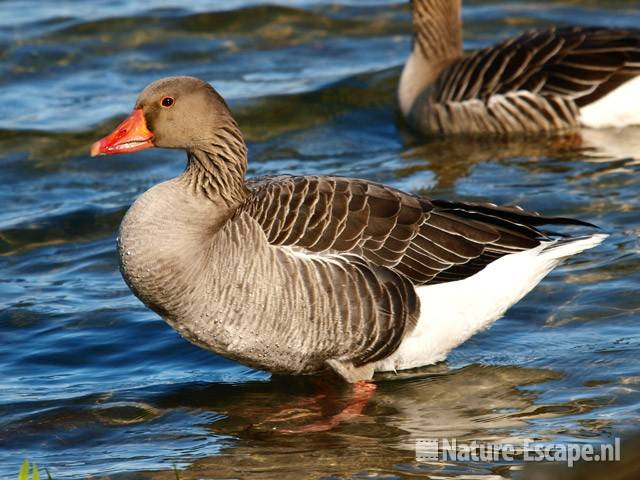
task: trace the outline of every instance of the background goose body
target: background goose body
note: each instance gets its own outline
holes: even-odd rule
[[[222,99],[208,84],[186,76],[156,81],[141,94],[132,116],[139,123],[127,124],[93,146],[93,154],[119,152],[149,144],[188,149],[188,165],[182,176],[154,187],[137,199],[123,220],[118,238],[122,274],[135,294],[191,342],[254,367],[280,373],[307,374],[332,369],[351,382],[371,378],[375,371],[411,368],[441,360],[453,348],[500,317],[506,309],[534,287],[560,260],[602,242],[603,235],[555,241],[538,227],[547,224],[583,224],[575,220],[543,217],[520,209],[425,199],[368,181],[336,177],[268,177],[245,182],[246,151],[238,129]],[[170,108],[157,107],[171,97]]]
[[[416,36],[413,49],[403,71],[399,85],[399,99],[401,111],[411,126],[422,133],[513,133],[567,130],[581,127],[618,127],[640,123],[640,30],[570,27],[529,32],[463,57],[459,0],[413,0],[413,20]]]

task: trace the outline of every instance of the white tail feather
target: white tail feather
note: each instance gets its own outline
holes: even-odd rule
[[[598,245],[607,238],[608,234],[595,234],[590,236],[580,237],[557,241],[545,244],[546,246],[541,254],[543,256],[550,259],[559,259],[560,261],[563,259],[579,253],[583,251],[594,247]]]
[[[377,371],[387,371],[414,368],[444,360],[449,352],[476,333],[488,327],[504,314],[506,310],[530,291],[555,267],[564,259],[600,244],[607,236],[603,233],[590,236],[546,242],[533,249],[507,255],[493,262],[476,274],[463,280],[416,288],[421,301],[421,316],[415,329],[402,343],[395,353],[375,366]]]
[[[640,124],[640,76],[626,82],[605,96],[596,101],[585,106],[580,109],[580,116],[581,122],[585,127],[594,128],[622,127],[630,125]]]

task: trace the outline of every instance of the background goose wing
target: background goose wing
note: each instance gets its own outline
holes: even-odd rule
[[[571,27],[529,32],[494,46],[483,49],[456,62],[443,71],[431,91],[431,102],[444,108],[449,114],[462,104],[470,108],[474,101],[480,101],[490,111],[488,115],[503,124],[491,130],[531,130],[533,125],[542,130],[576,126],[578,121],[578,108],[597,100],[640,73],[640,30]]]
[[[554,223],[569,224],[579,222],[566,219],[545,217],[519,209],[467,203],[429,200],[404,193],[389,187],[368,181],[336,177],[272,177],[249,182],[250,196],[241,210],[250,214],[262,227],[270,244],[288,246],[308,252],[355,255],[372,265],[387,268],[408,278],[415,286],[463,279],[481,270],[488,264],[506,254],[533,248],[547,235],[535,226]]]

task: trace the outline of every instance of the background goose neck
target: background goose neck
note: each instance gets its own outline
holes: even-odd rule
[[[414,51],[417,49],[427,61],[440,63],[446,60],[452,60],[460,56],[462,52],[462,32],[461,9],[461,0],[412,0],[412,18],[415,35]]]
[[[408,115],[415,101],[424,90],[435,81],[442,71],[462,55],[462,37],[461,0],[412,0],[412,20],[415,34],[412,51],[405,65],[400,79],[398,92],[400,107],[404,115]]]

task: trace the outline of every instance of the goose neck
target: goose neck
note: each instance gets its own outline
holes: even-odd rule
[[[215,203],[222,203],[231,208],[240,204],[247,195],[245,180],[247,165],[247,148],[242,137],[237,129],[223,129],[220,133],[204,142],[200,146],[187,149],[187,166],[181,178],[191,191],[197,196]]]

